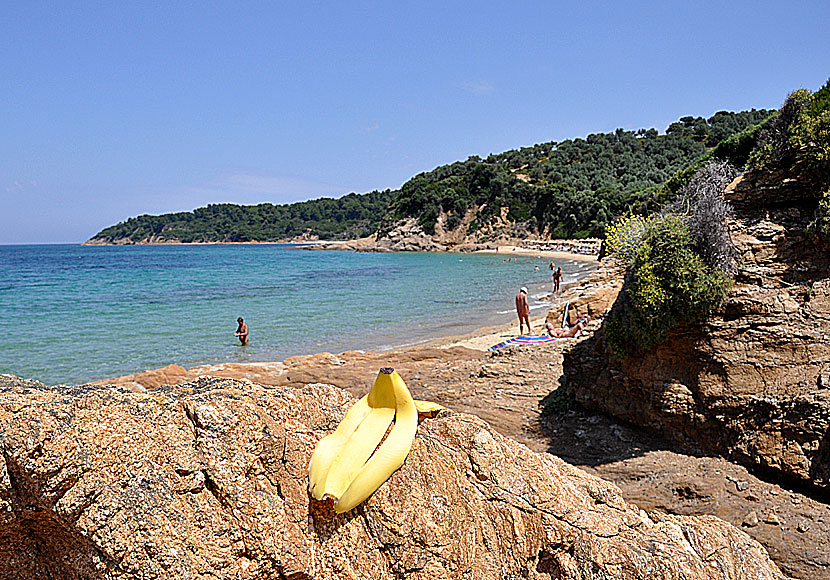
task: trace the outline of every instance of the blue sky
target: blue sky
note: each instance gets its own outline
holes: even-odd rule
[[[107,226],[139,214],[189,210],[210,203],[282,203],[399,186],[414,174],[460,159],[597,132],[654,127],[661,131],[682,115],[709,116],[719,110],[779,107],[788,93],[802,87],[817,90],[830,76],[830,2],[805,2],[428,2],[49,3],[32,1],[3,2],[0,43],[0,243],[81,242]]]

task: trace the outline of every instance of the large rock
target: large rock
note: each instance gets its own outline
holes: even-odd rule
[[[775,477],[827,488],[830,484],[830,304],[830,243],[807,235],[805,228],[813,217],[817,196],[795,180],[766,175],[740,178],[728,187],[724,197],[734,205],[737,214],[730,224],[731,237],[739,253],[739,271],[735,285],[722,307],[701,325],[676,330],[667,341],[645,353],[620,361],[609,350],[602,331],[565,357],[564,370],[568,386],[582,404],[678,438],[690,438],[710,449]]]
[[[347,514],[336,516],[330,505],[309,499],[306,489],[306,466],[316,442],[336,426],[354,400],[347,392],[323,384],[296,388],[267,387],[228,379],[208,379],[140,394],[108,386],[49,387],[0,376],[0,429],[4,462],[0,467],[0,578],[194,578],[564,578],[783,579],[762,548],[739,530],[715,518],[650,515],[623,501],[617,487],[587,474],[553,456],[538,454],[493,432],[480,418],[447,412],[421,424],[407,462],[366,503]]]

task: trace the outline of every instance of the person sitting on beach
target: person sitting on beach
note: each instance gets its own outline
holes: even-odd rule
[[[526,287],[521,287],[520,291],[517,295],[515,300],[516,304],[517,314],[519,319],[520,329],[520,335],[523,335],[523,322],[527,324],[528,332],[529,333],[531,329],[529,319],[530,310],[527,293],[528,292]]]
[[[238,324],[238,328],[234,335],[239,338],[242,346],[247,345],[248,341],[248,336],[249,332],[248,325],[244,323],[242,316],[237,319]]]
[[[588,319],[582,318],[571,328],[556,328],[554,324],[548,321],[545,326],[550,336],[558,338],[571,338],[576,337],[578,333],[584,329]]]

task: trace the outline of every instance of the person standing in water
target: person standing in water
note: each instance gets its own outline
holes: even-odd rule
[[[557,267],[557,268],[554,272],[553,276],[554,288],[554,293],[558,293],[560,290],[560,286],[562,275],[561,267]]]
[[[244,321],[242,317],[237,318],[238,326],[237,330],[234,335],[239,338],[242,346],[247,345],[248,341],[248,336],[249,332],[248,325],[244,323]]]
[[[516,306],[520,327],[520,335],[523,335],[523,322],[527,324],[528,333],[530,333],[529,313],[530,311],[526,287],[522,287],[516,297]]]

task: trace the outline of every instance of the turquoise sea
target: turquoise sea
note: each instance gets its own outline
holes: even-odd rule
[[[520,286],[527,285],[536,314],[546,306],[537,300],[550,289],[548,259],[524,256],[506,264],[504,256],[492,254],[358,253],[339,251],[309,251],[281,245],[126,246],[22,245],[0,247],[0,309],[4,330],[0,338],[0,372],[52,383],[78,384],[178,363],[186,367],[204,363],[274,361],[298,354],[355,349],[377,350],[421,342],[433,337],[461,334],[485,325],[514,320],[513,299]],[[595,262],[560,260],[566,284],[593,269]],[[250,328],[250,343],[242,348],[234,336],[238,316],[244,317]]]

